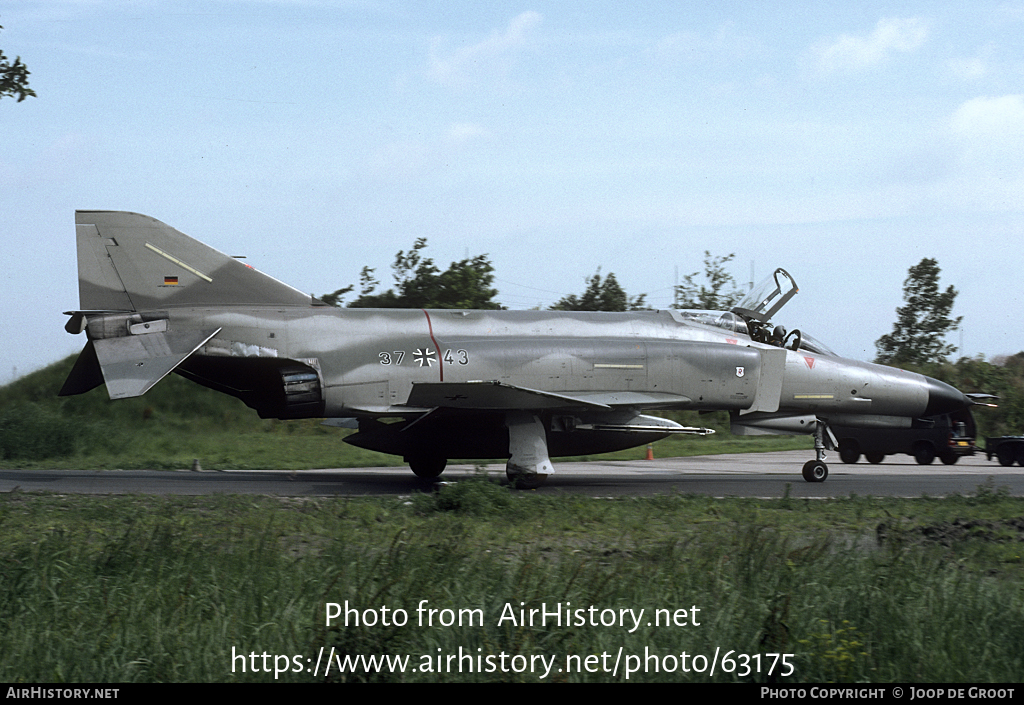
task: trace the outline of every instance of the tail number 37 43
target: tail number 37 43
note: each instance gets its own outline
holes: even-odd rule
[[[466,366],[469,362],[468,352],[463,349],[453,350],[447,348],[440,360],[450,365],[457,364]],[[407,351],[398,350],[389,352],[383,351],[378,353],[379,361],[381,365],[401,365],[407,356]],[[437,361],[436,354],[433,350],[425,349],[417,349],[414,354],[415,359],[420,362],[420,366],[426,366]]]

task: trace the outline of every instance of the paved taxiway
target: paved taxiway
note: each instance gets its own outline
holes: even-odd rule
[[[1024,468],[1017,466],[1006,468],[980,454],[953,465],[916,465],[909,456],[890,456],[884,464],[843,464],[835,453],[828,454],[830,475],[825,483],[806,483],[799,474],[803,463],[814,455],[809,451],[721,455],[629,461],[593,461],[585,463],[555,463],[556,472],[536,493],[616,496],[676,493],[717,496],[777,497],[843,497],[861,495],[916,497],[974,493],[981,484],[1007,489],[1012,496],[1024,496]],[[213,472],[30,470],[0,470],[0,492],[23,491],[45,491],[67,494],[262,494],[292,496],[321,496],[403,495],[430,490],[434,483],[416,479],[407,468],[358,468],[290,472],[277,470]],[[442,481],[457,481],[477,472],[472,465],[453,465],[442,475]],[[504,480],[504,464],[487,465],[487,473]]]

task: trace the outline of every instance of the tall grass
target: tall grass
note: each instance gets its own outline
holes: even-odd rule
[[[1024,502],[995,492],[945,500],[884,500],[865,498],[825,501],[716,500],[682,496],[613,500],[517,495],[483,477],[448,485],[437,493],[397,499],[159,498],[153,497],[67,498],[13,493],[0,497],[0,681],[274,681],[274,673],[263,672],[261,654],[289,656],[276,681],[324,681],[323,665],[312,674],[318,655],[409,655],[412,667],[439,655],[555,657],[560,669],[568,656],[658,655],[660,670],[630,674],[632,681],[767,681],[768,653],[792,653],[793,673],[778,682],[1018,682],[1024,675],[1024,611],[1019,537],[1013,530]],[[540,626],[499,619],[505,609],[569,608],[645,611],[640,627],[581,624]],[[453,681],[538,681],[538,672],[457,672],[449,672],[329,672],[326,680]],[[762,655],[760,670],[704,673],[661,670],[681,653],[712,656]],[[405,609],[410,619],[406,626],[324,624],[326,603],[346,604],[360,612]],[[936,542],[927,537],[963,516],[982,517],[1006,534]],[[419,626],[416,609],[420,605],[438,610],[480,610],[485,620],[471,624]],[[617,673],[551,671],[546,680],[623,681],[622,663]],[[686,611],[687,625],[649,626],[657,609]],[[258,671],[231,655],[257,654]]]

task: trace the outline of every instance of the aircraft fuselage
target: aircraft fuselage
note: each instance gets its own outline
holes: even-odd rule
[[[110,211],[79,211],[76,216],[80,306],[65,326],[70,333],[87,332],[88,342],[60,394],[78,394],[104,383],[112,399],[140,396],[172,370],[203,385],[238,397],[264,417],[346,419],[360,430],[345,440],[364,447],[405,456],[419,476],[435,477],[449,458],[508,458],[509,477],[543,477],[553,472],[548,456],[595,453],[641,445],[671,433],[710,433],[642,412],[646,410],[727,411],[736,433],[814,433],[818,458],[804,466],[804,477],[813,482],[826,478],[827,423],[885,427],[909,425],[914,417],[949,413],[972,403],[956,389],[922,375],[841,358],[794,332],[770,328],[769,318],[798,291],[791,276],[779,268],[730,312],[647,311],[614,313],[531,311],[344,309],[331,307],[145,215]]]

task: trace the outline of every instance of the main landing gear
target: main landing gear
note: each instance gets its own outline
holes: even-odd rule
[[[518,489],[534,489],[541,486],[554,469],[550,460],[544,424],[537,416],[525,411],[513,411],[506,414],[505,425],[508,429],[510,457],[506,465],[506,474],[511,485]],[[405,458],[414,474],[421,479],[430,480],[439,477],[447,465],[447,459],[441,455],[422,452]]]
[[[806,462],[802,469],[803,478],[808,482],[823,482],[828,476],[828,467],[825,461],[826,440],[829,446],[833,449],[838,445],[824,421],[817,419],[814,431],[816,459]]]
[[[518,489],[536,489],[555,471],[549,457],[544,425],[538,417],[525,411],[513,411],[506,414],[505,424],[509,431],[509,443],[510,457],[506,465],[506,474],[510,483]]]
[[[447,464],[447,459],[442,457],[427,455],[420,455],[406,458],[410,468],[416,476],[422,479],[434,479],[441,475]]]

